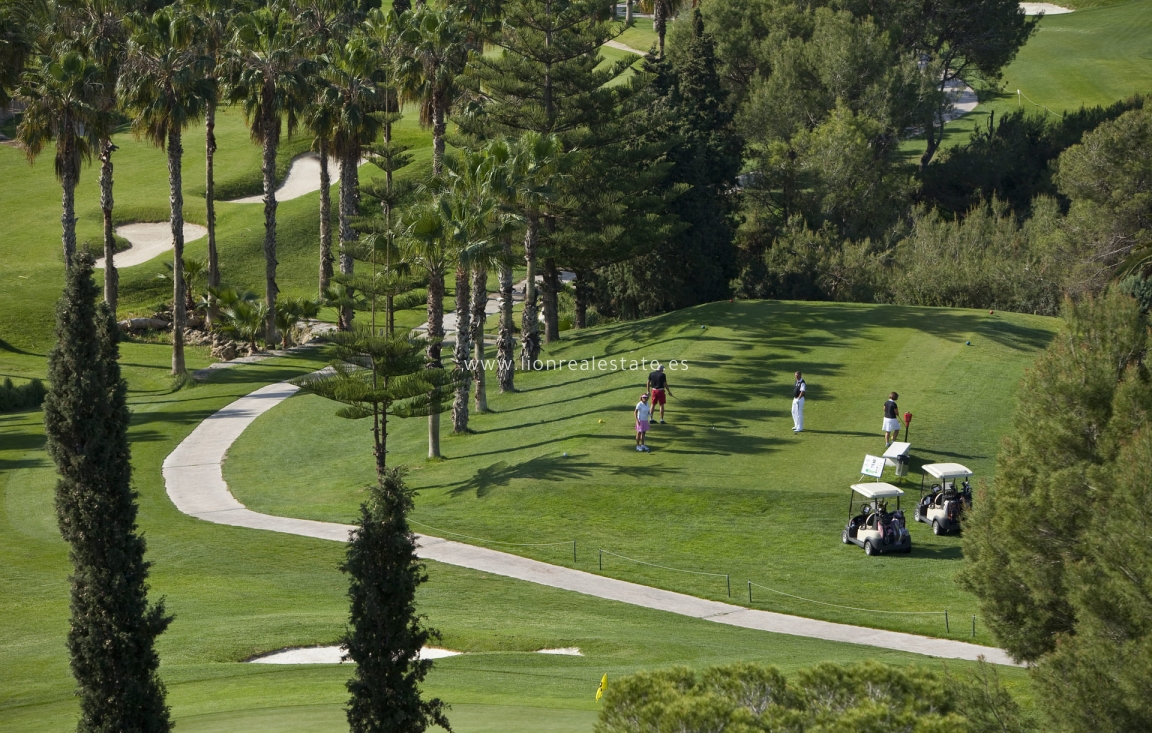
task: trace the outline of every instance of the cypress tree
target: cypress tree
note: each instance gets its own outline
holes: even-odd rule
[[[55,500],[60,530],[69,547],[73,570],[71,578],[71,623],[67,641],[82,708],[77,728],[80,733],[166,733],[171,727],[164,686],[157,673],[159,660],[153,644],[171,621],[162,601],[149,605],[147,580],[149,565],[144,559],[145,541],[136,529],[136,493],[132,490],[128,431],[127,384],[120,374],[117,325],[107,304],[96,305],[100,290],[92,280],[93,258],[87,253],[78,256],[67,273],[64,293],[57,307],[56,343],[48,357],[50,389],[44,407],[47,448],[59,471]]]
[[[406,521],[413,504],[413,492],[405,485],[403,469],[389,467],[382,470],[377,484],[371,488],[370,500],[361,505],[358,525],[353,533],[341,571],[350,575],[350,626],[343,639],[348,658],[356,662],[355,675],[346,683],[351,696],[346,712],[352,733],[421,733],[434,724],[450,731],[444,704],[440,699],[423,700],[419,688],[433,662],[419,659],[420,649],[440,634],[422,624],[423,619],[415,613],[415,591],[427,578],[423,565],[417,561],[415,539]]]

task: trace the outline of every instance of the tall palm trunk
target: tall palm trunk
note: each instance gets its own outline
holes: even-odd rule
[[[469,272],[465,266],[457,266],[455,278],[455,302],[456,326],[454,350],[454,365],[461,379],[456,389],[452,408],[453,432],[457,434],[468,432],[469,406],[469,395],[471,384],[471,372],[468,362],[471,350],[471,310]]]
[[[626,0],[625,5],[626,3],[625,22],[631,24],[633,17],[633,4],[634,0]]]
[[[438,176],[442,174],[443,160],[445,154],[446,114],[445,104],[440,94],[436,94],[433,99],[433,175]]]
[[[533,370],[540,353],[539,331],[537,311],[536,268],[536,250],[538,242],[539,219],[535,216],[528,216],[524,243],[526,266],[525,300],[522,314],[521,335],[521,370]]]
[[[214,155],[217,149],[216,137],[214,131],[215,127],[216,103],[215,99],[210,99],[207,106],[205,119],[206,189],[205,197],[206,203],[208,262],[207,280],[209,288],[218,288],[221,280],[216,239],[216,219],[214,193]],[[207,324],[210,329],[218,319],[218,305],[211,299],[207,313]]]
[[[558,295],[560,287],[560,281],[559,272],[554,259],[549,257],[545,259],[543,281],[543,309],[545,328],[544,343],[552,343],[559,340],[558,301]]]
[[[477,413],[483,413],[488,411],[486,399],[485,350],[485,338],[484,329],[486,321],[486,310],[488,299],[487,282],[488,270],[484,267],[476,266],[472,273],[471,301],[472,313],[471,321],[473,349],[472,377],[475,385],[474,398],[474,406]]]
[[[61,216],[63,257],[66,269],[71,268],[76,250],[75,190],[79,180],[79,169],[74,150],[76,144],[72,131],[74,127],[70,117],[66,115],[61,127],[63,133],[57,144],[62,150],[59,154],[62,160],[60,173],[62,192],[62,212]]]
[[[331,214],[331,208],[328,140],[321,138],[319,142],[320,168],[320,230],[319,292],[321,296],[330,283],[333,273],[332,237],[330,224]]]
[[[497,342],[497,373],[501,393],[514,391],[514,358],[513,275],[510,263],[511,243],[505,238],[504,245],[504,258],[499,267],[500,309]]]
[[[170,222],[173,239],[173,289],[172,374],[179,375],[186,373],[184,346],[184,329],[186,321],[186,308],[184,288],[183,257],[184,250],[182,176],[181,168],[182,158],[182,148],[181,135],[178,126],[173,125],[169,130],[167,144],[170,191]]]
[[[427,329],[429,341],[426,351],[427,369],[442,369],[441,354],[441,342],[444,336],[443,317],[444,273],[434,269],[429,272],[429,279],[427,295]],[[437,400],[433,400],[428,418],[428,437],[429,443],[428,458],[440,458],[440,405]]]
[[[276,192],[276,157],[279,133],[279,121],[271,111],[275,108],[270,99],[266,99],[264,107],[263,132],[263,156],[262,167],[264,191],[265,234],[264,243],[264,252],[266,263],[266,295],[267,317],[265,339],[268,344],[275,344],[277,340],[275,313],[278,291],[276,280],[277,265],[276,218],[277,205]]]
[[[653,19],[654,29],[658,36],[658,53],[660,58],[664,57],[666,26],[667,16],[665,4],[662,0],[657,0],[654,5],[653,9],[654,13]]]
[[[341,158],[340,200],[339,204],[340,272],[345,275],[353,275],[354,261],[350,249],[351,245],[357,240],[358,236],[351,223],[358,210],[358,176],[357,165],[359,161],[359,150],[353,150],[345,153]],[[351,330],[354,314],[351,306],[341,307],[339,318],[339,328],[343,331]]]
[[[100,159],[101,163],[100,184],[103,221],[104,277],[104,297],[114,317],[116,312],[118,301],[118,272],[114,265],[115,243],[113,224],[113,166],[111,158],[113,152],[118,149],[109,139],[103,139],[101,143]]]

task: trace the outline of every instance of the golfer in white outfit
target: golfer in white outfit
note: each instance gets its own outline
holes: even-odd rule
[[[803,431],[804,423],[804,409],[806,386],[805,382],[800,371],[795,372],[794,396],[792,403],[792,414],[794,422],[794,426],[793,431],[797,433]]]

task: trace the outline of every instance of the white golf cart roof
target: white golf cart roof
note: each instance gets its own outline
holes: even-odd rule
[[[869,499],[895,497],[902,496],[904,492],[900,489],[886,482],[875,482],[869,483],[852,484],[851,489],[857,493]]]
[[[923,472],[937,479],[944,479],[973,476],[973,472],[963,465],[956,463],[938,463],[934,464],[927,464],[922,467]]]

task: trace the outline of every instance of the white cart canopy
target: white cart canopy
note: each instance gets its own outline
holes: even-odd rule
[[[948,479],[973,476],[973,472],[963,465],[956,463],[938,463],[934,464],[927,464],[922,467],[923,472],[937,479]]]
[[[852,490],[861,495],[870,499],[895,497],[902,496],[904,492],[900,489],[888,483],[882,482],[876,482],[874,483],[865,483],[855,484],[851,486]]]

